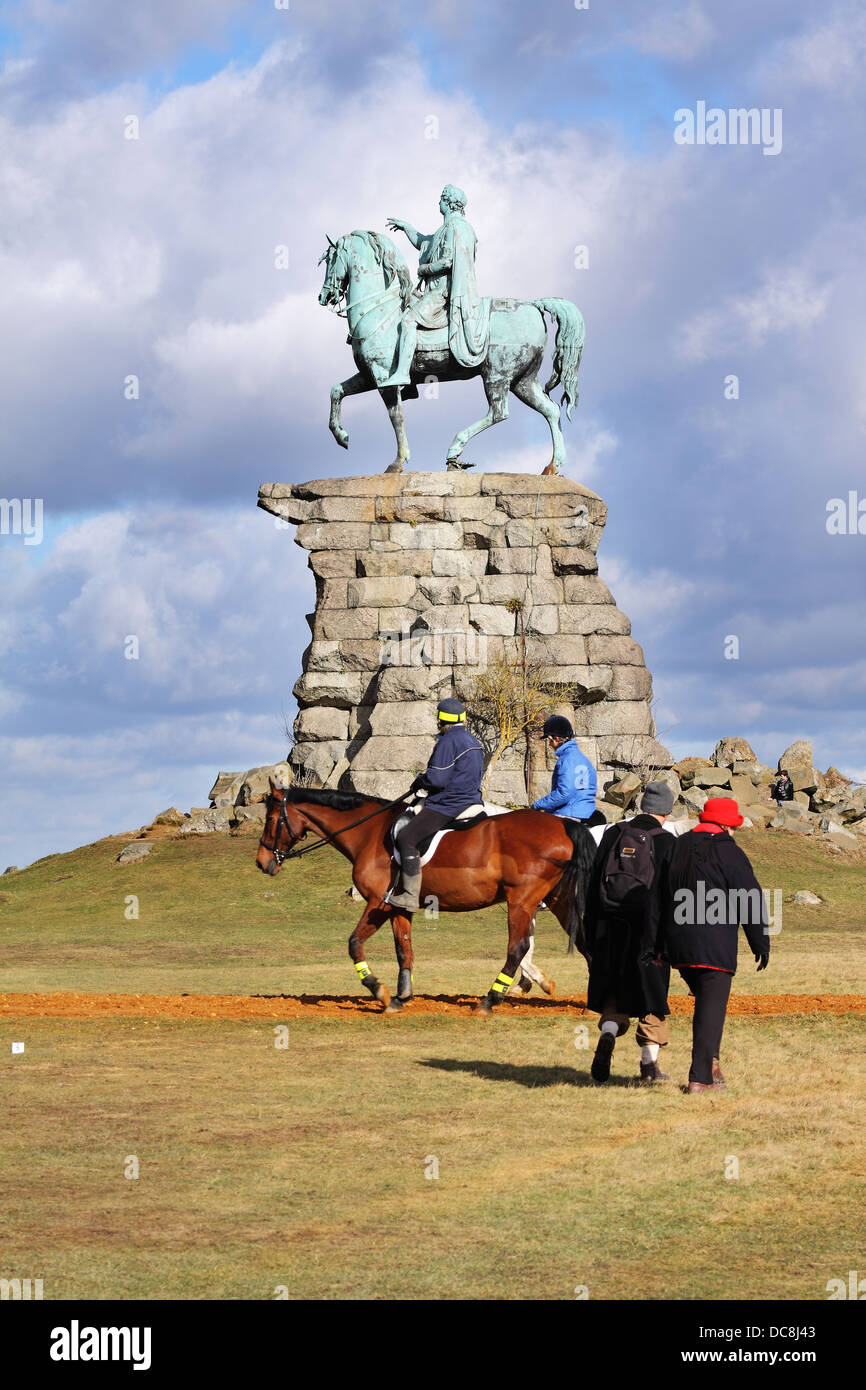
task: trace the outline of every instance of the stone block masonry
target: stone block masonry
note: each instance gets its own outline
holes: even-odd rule
[[[467,699],[480,669],[497,658],[516,663],[525,645],[527,657],[542,664],[552,706],[573,705],[578,742],[599,769],[600,788],[630,768],[668,768],[673,760],[657,741],[651,712],[652,686],[642,651],[598,572],[597,553],[608,511],[601,497],[564,477],[450,472],[406,473],[261,486],[259,507],[297,525],[296,543],[308,550],[315,583],[315,610],[307,616],[312,635],[294,691],[299,707],[291,766],[317,784],[390,797],[400,794],[427,762],[434,740],[433,708],[443,694]],[[526,805],[525,742],[521,739],[499,763],[489,792],[494,799]]]

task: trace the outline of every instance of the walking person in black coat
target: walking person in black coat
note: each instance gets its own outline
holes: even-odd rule
[[[632,1017],[637,1018],[636,1040],[641,1049],[640,1076],[643,1081],[654,1082],[670,1079],[658,1066],[659,1050],[667,1045],[669,1037],[667,998],[670,966],[648,957],[648,928],[652,884],[673,850],[676,839],[662,827],[673,806],[673,791],[663,782],[652,782],[646,787],[637,816],[608,827],[600,841],[589,885],[585,921],[587,953],[590,959],[588,1007],[600,1014],[600,1037],[590,1071],[594,1081],[608,1081],[616,1037],[625,1035]]]
[[[747,856],[734,841],[730,832],[744,822],[735,800],[728,798],[711,798],[705,803],[696,828],[679,838],[658,879],[651,912],[653,948],[678,970],[695,998],[692,1057],[688,1088],[691,1095],[726,1085],[719,1063],[721,1041],[733,976],[737,969],[738,925],[742,923],[759,971],[768,965],[770,946],[765,899]]]

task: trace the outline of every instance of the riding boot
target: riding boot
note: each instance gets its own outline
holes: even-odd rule
[[[411,384],[411,378],[410,374],[417,338],[417,327],[413,320],[403,324],[401,328],[398,364],[393,373],[385,382],[381,383],[379,389],[395,386],[407,386]]]
[[[419,867],[415,872],[404,869],[402,876],[402,892],[391,896],[388,900],[389,905],[408,911],[415,911],[419,909],[420,903],[419,899],[422,875]]]

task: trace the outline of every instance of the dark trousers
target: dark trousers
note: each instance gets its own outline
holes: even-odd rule
[[[720,1056],[720,1049],[732,979],[731,974],[720,970],[685,966],[677,968],[695,999],[693,1026],[692,1057],[688,1080],[712,1085],[712,1061]]]
[[[431,836],[441,829],[454,818],[450,815],[425,808],[412,818],[408,825],[397,836],[397,844],[400,854],[403,873],[414,874],[418,872],[420,867],[420,855],[418,846],[422,840]]]

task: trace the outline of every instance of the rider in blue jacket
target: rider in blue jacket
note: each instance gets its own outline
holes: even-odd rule
[[[594,824],[604,822],[604,816],[596,810],[597,773],[593,765],[580,749],[569,721],[562,716],[554,715],[548,718],[543,726],[542,737],[549,742],[557,754],[551,792],[535,802],[533,808]]]
[[[389,903],[406,911],[418,910],[421,881],[420,842],[443,828],[455,817],[470,806],[481,802],[481,781],[483,773],[483,751],[479,741],[465,728],[466,709],[457,699],[445,698],[437,706],[438,737],[426,771],[414,780],[412,790],[425,789],[429,794],[423,808],[396,837],[402,868],[402,892],[389,896]]]

